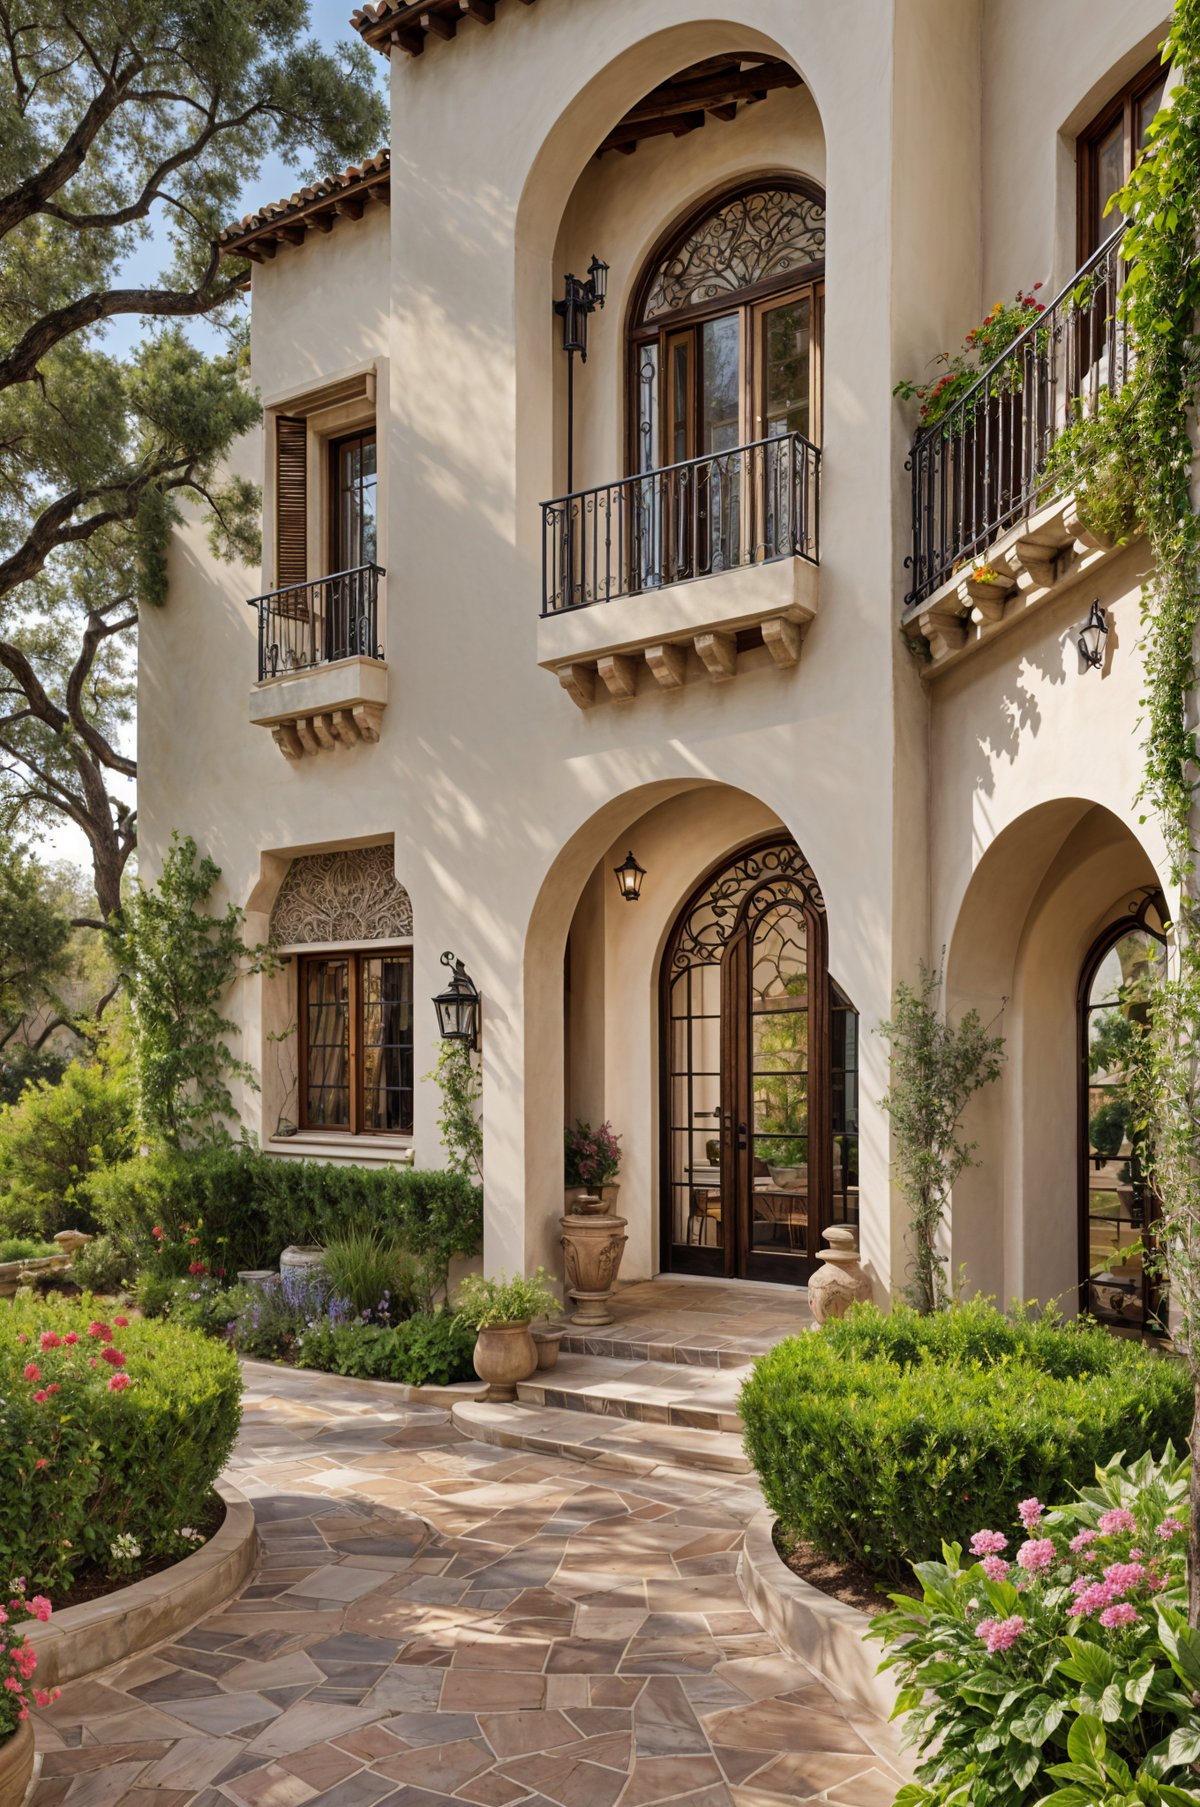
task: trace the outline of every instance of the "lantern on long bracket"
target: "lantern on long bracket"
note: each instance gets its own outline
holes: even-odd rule
[[[433,999],[438,1018],[440,1035],[443,1040],[465,1043],[470,1048],[478,1048],[480,1015],[480,994],[461,961],[450,952],[443,952],[440,963],[452,970],[449,985]]]
[[[639,901],[645,871],[638,863],[631,850],[623,862],[613,869],[620,894],[625,901]]]
[[[1079,632],[1077,644],[1082,657],[1089,668],[1099,669],[1103,666],[1109,630],[1105,611],[1095,598],[1086,621]]]

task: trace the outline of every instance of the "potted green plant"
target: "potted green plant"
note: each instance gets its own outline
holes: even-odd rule
[[[565,1131],[565,1159],[564,1163],[565,1207],[568,1213],[581,1194],[595,1196],[602,1201],[604,1211],[615,1210],[620,1164],[620,1138],[607,1120],[594,1130],[590,1124],[577,1119],[574,1127]]]
[[[1116,1094],[1100,1106],[1089,1122],[1089,1136],[1097,1170],[1105,1162],[1118,1156],[1126,1138],[1131,1112],[1129,1100]]]
[[[495,1276],[469,1275],[462,1283],[456,1305],[458,1320],[477,1332],[473,1360],[477,1375],[489,1384],[488,1401],[509,1401],[515,1398],[517,1383],[529,1379],[538,1367],[538,1351],[529,1327],[534,1317],[550,1317],[562,1311],[545,1270],[540,1266],[532,1276],[499,1274]]]

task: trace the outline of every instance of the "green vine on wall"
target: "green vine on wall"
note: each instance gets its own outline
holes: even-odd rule
[[[1190,1618],[1200,1624],[1200,886],[1197,879],[1197,635],[1200,628],[1200,521],[1192,505],[1194,409],[1200,384],[1200,0],[1178,0],[1162,58],[1173,66],[1173,84],[1129,183],[1113,200],[1129,220],[1123,250],[1130,271],[1119,304],[1134,347],[1134,368],[1118,414],[1106,409],[1080,424],[1081,513],[1087,512],[1088,462],[1098,482],[1119,462],[1153,555],[1154,571],[1143,592],[1144,770],[1140,799],[1160,824],[1178,902],[1172,958],[1154,993],[1151,1019],[1137,1051],[1134,1091],[1149,1166],[1162,1211],[1159,1246],[1178,1323],[1177,1342],[1189,1363],[1196,1395],[1190,1548]]]

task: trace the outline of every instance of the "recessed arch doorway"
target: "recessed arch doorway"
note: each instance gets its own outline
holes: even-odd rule
[[[826,910],[816,878],[794,840],[774,833],[723,859],[689,895],[668,936],[660,966],[661,1120],[661,1265],[666,1270],[804,1284],[818,1260],[821,1232],[831,1221],[857,1221],[858,1175],[857,1014],[828,971]]]

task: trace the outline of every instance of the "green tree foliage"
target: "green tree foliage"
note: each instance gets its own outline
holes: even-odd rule
[[[26,1087],[17,1101],[0,1111],[0,1224],[9,1232],[51,1235],[63,1228],[96,1229],[86,1185],[93,1174],[127,1160],[133,1154],[135,1121],[134,1089],[126,1036],[117,1033],[103,1043],[94,1061],[71,1061],[56,1081],[47,1078]]]
[[[116,939],[118,963],[131,1000],[139,1114],[144,1131],[175,1146],[230,1139],[228,1121],[235,1113],[230,1081],[256,1086],[254,1068],[234,1054],[227,1039],[238,1029],[222,1012],[223,995],[242,973],[261,969],[262,950],[247,949],[241,935],[243,912],[230,902],[222,916],[214,916],[207,907],[221,870],[208,856],[200,857],[194,840],[174,835],[157,887],[137,887],[125,910]]]
[[[943,1014],[940,1003],[942,974],[921,964],[917,988],[902,982],[895,992],[892,1019],[880,1025],[880,1032],[890,1043],[890,1085],[881,1103],[892,1118],[896,1179],[910,1207],[912,1239],[910,1302],[921,1312],[932,1312],[949,1303],[945,1263],[937,1248],[937,1237],[953,1186],[962,1172],[973,1164],[974,1145],[963,1141],[959,1132],[963,1109],[977,1090],[999,1077],[1004,1038],[989,1036],[976,1011],[967,1011],[956,1029]]]
[[[71,925],[49,892],[46,871],[22,849],[0,841],[0,1046],[12,1038],[32,1011],[47,998],[48,989],[68,974]]]
[[[244,262],[219,259],[217,238],[268,155],[329,170],[375,150],[386,134],[386,114],[366,47],[356,44],[331,57],[309,37],[306,0],[122,0],[84,0],[67,12],[45,0],[0,7],[0,760],[12,805],[26,814],[66,814],[90,839],[101,918],[120,908],[120,875],[136,841],[136,821],[118,782],[136,774],[118,739],[131,704],[131,639],[139,607],[164,601],[167,537],[183,501],[202,509],[220,552],[250,555],[255,545],[257,498],[251,486],[222,476],[223,455],[259,416],[242,355]],[[228,349],[210,357],[187,340],[183,323],[202,318],[228,335]],[[137,318],[142,336],[131,354],[115,350],[104,327],[123,316]],[[165,241],[160,270],[141,274]]]

